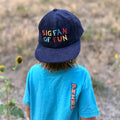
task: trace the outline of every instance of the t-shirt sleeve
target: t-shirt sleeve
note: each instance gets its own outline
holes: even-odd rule
[[[87,70],[87,74],[84,81],[83,85],[81,89],[81,93],[80,94],[78,103],[79,105],[79,116],[83,118],[89,118],[94,117],[98,115],[99,115],[99,111],[97,106],[95,97],[93,88],[91,78],[89,73]]]
[[[30,106],[30,71],[29,71],[26,78],[26,85],[24,94],[23,98],[23,102],[27,105]]]

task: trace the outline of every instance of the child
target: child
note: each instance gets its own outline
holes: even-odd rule
[[[80,38],[84,31],[82,27],[81,23],[77,17],[70,12],[66,10],[62,9],[54,9],[47,13],[42,19],[39,24],[39,38],[37,47],[35,51],[35,57],[40,63],[31,67],[28,73],[26,80],[26,84],[25,93],[22,101],[26,104],[26,110],[30,120],[96,120],[96,116],[99,115],[99,111],[96,102],[93,89],[90,75],[88,71],[85,67],[76,64],[76,58],[80,51],[81,46],[80,42]]]

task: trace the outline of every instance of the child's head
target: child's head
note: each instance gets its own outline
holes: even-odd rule
[[[64,9],[53,9],[53,10],[49,12],[44,16],[40,22],[38,27],[39,31],[39,38],[37,47],[35,51],[35,55],[36,59],[42,63],[43,67],[47,68],[45,69],[54,68],[50,70],[55,70],[63,69],[67,67],[72,67],[76,61],[76,57],[77,57],[80,51],[81,45],[80,38],[84,31],[81,24],[80,20],[74,15],[70,12]],[[48,66],[50,67],[47,67]]]

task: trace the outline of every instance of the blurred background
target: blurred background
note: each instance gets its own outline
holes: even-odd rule
[[[55,8],[67,9],[77,16],[80,20],[85,31],[81,39],[81,50],[77,63],[85,67],[89,70],[92,80],[96,98],[97,104],[100,112],[100,116],[97,116],[98,120],[120,120],[120,64],[116,63],[115,54],[120,54],[120,0],[0,0],[0,65],[5,65],[6,69],[6,73],[10,78],[14,86],[13,91],[16,99],[20,108],[25,111],[25,107],[22,101],[23,95],[24,95],[25,85],[27,73],[31,66],[37,63],[37,61],[34,57],[34,52],[36,48],[38,40],[38,25],[42,17],[49,11]],[[11,68],[15,65],[16,56],[23,56],[23,62],[17,69],[14,73]],[[1,120],[6,120],[6,118],[2,116]],[[0,82],[0,88],[4,85]],[[23,120],[22,118],[18,120]],[[1,99],[0,103],[2,103]]]

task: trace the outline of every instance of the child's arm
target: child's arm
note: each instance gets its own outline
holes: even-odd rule
[[[27,114],[29,118],[29,120],[30,120],[30,106],[25,105],[25,107]]]
[[[96,117],[88,118],[82,118],[80,117],[81,120],[96,120]]]
[[[96,120],[96,116],[100,115],[99,114],[99,111],[97,106],[95,97],[93,88],[92,83],[92,81],[89,73],[87,70],[87,74],[82,87],[81,89],[81,93],[80,93],[78,105],[79,109],[79,115],[81,119],[82,120]]]

